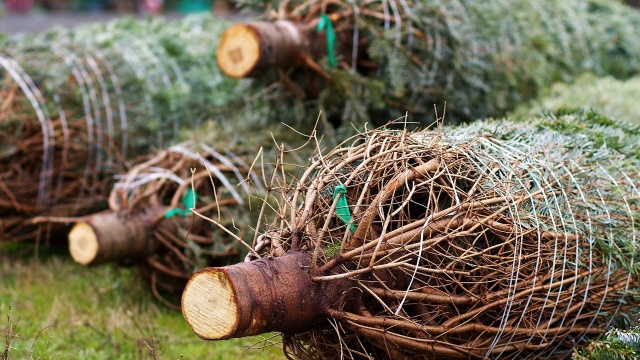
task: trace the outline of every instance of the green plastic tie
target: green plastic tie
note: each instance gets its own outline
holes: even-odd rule
[[[329,67],[333,68],[337,66],[337,62],[335,52],[336,42],[337,38],[333,26],[331,19],[327,14],[321,14],[319,22],[316,29],[319,32],[325,30],[327,45],[328,61]]]
[[[351,223],[351,215],[346,195],[347,193],[345,186],[339,185],[334,188],[333,197],[333,201],[337,201],[336,205],[335,212],[339,219],[346,225],[350,225],[348,229],[352,232],[355,232],[355,227],[353,223]]]
[[[181,200],[181,203],[184,207],[184,209],[176,208],[168,209],[164,216],[166,219],[170,219],[177,215],[182,216],[180,217],[185,217],[191,213],[191,209],[195,208],[195,206],[198,200],[198,194],[194,192],[192,188],[189,188],[186,193]]]

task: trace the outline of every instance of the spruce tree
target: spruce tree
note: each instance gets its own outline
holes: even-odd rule
[[[373,357],[377,359],[416,358],[566,358],[574,347],[614,326],[625,329],[636,324],[640,291],[638,256],[640,133],[638,126],[617,122],[591,111],[562,116],[480,121],[460,127],[435,127],[414,132],[385,128],[359,134],[335,149],[315,154],[302,174],[290,183],[275,183],[273,203],[280,204],[279,213],[254,236],[253,261],[228,267],[202,269],[192,277],[183,294],[182,312],[196,333],[204,339],[224,339],[276,331],[283,332],[283,349],[289,357],[324,359]]]
[[[126,18],[104,23],[5,38],[0,47],[0,163],[2,182],[0,189],[0,240],[35,239],[36,235],[49,236],[49,226],[35,227],[31,222],[36,217],[85,215],[107,207],[106,199],[115,173],[125,173],[137,158],[189,138],[192,131],[212,121],[228,124],[249,132],[267,127],[269,122],[266,111],[246,104],[247,81],[240,81],[223,76],[218,69],[214,54],[219,35],[231,22],[211,15],[193,15],[174,22],[151,18],[140,20]],[[249,142],[251,137],[239,137],[236,130],[236,141]]]
[[[263,12],[271,25],[249,23],[246,31],[237,31],[235,36],[251,39],[253,31],[269,50],[257,55],[247,48],[245,54],[259,56],[260,66],[249,75],[256,76],[266,72],[254,85],[261,89],[277,82],[311,110],[306,116],[315,119],[318,103],[327,116],[337,122],[354,123],[360,126],[367,121],[382,122],[403,116],[407,111],[430,123],[434,105],[440,106],[447,101],[447,121],[461,122],[503,114],[537,95],[541,90],[558,81],[570,82],[580,74],[589,71],[601,76],[608,75],[623,79],[636,74],[640,68],[640,12],[618,1],[600,0],[572,0],[559,2],[552,0],[508,0],[486,1],[446,0],[333,1],[329,3],[302,0],[284,1],[239,0],[239,5]],[[232,45],[218,53],[219,63],[246,64],[248,56],[236,57],[241,46]],[[328,18],[335,32],[335,58],[329,54],[330,30],[323,30]],[[283,46],[285,41],[296,43],[298,37],[302,39],[297,47]],[[282,68],[277,71],[265,71],[265,65]],[[271,85],[271,96],[278,93]]]

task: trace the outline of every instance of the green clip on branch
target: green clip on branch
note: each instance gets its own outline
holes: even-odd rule
[[[349,225],[349,229],[351,232],[355,232],[355,227],[353,223],[351,223],[352,218],[350,212],[348,203],[346,195],[347,193],[345,186],[341,185],[334,188],[333,197],[333,201],[337,201],[336,205],[335,212],[338,217],[345,225]]]
[[[337,62],[335,53],[336,41],[337,38],[333,26],[331,19],[328,15],[324,14],[320,16],[320,20],[317,26],[316,31],[321,32],[319,31],[325,30],[327,45],[328,64],[332,68],[337,67]]]
[[[191,213],[191,209],[195,208],[195,206],[198,200],[198,194],[194,192],[192,188],[189,188],[186,193],[182,198],[181,202],[185,209],[175,208],[170,209],[165,213],[164,218],[170,219],[177,215],[182,216],[180,217],[185,217]]]

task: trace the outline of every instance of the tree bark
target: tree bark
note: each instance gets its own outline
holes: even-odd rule
[[[303,63],[303,55],[310,52],[311,41],[315,34],[313,27],[302,23],[282,20],[274,22],[253,22],[235,25],[227,29],[222,35],[216,51],[216,58],[219,67],[226,75],[237,78],[256,76],[273,67],[288,68]]]
[[[202,269],[192,276],[182,295],[182,309],[184,317],[197,335],[206,340],[226,339],[261,334],[267,332],[295,332],[309,330],[325,317],[330,308],[341,309],[353,302],[348,290],[354,287],[350,280],[316,283],[311,280],[309,269],[311,254],[307,252],[291,251],[281,257],[263,259],[224,267]]]
[[[95,265],[112,261],[145,257],[157,251],[158,245],[151,235],[158,222],[162,220],[167,207],[156,207],[130,213],[107,211],[90,216],[76,223],[69,234],[69,250],[74,260],[82,265]]]
[[[313,73],[328,76],[316,62],[322,57],[327,55],[327,41],[325,32],[315,30],[319,20],[307,22],[284,20],[270,22],[260,21],[239,24],[229,27],[221,36],[216,52],[216,59],[219,67],[224,74],[235,78],[256,77],[261,75],[271,68],[277,68],[285,70],[304,65],[311,68]],[[335,14],[331,15],[336,34],[335,55],[341,61],[351,64],[353,41],[353,26],[351,22],[339,21],[340,15]],[[365,51],[363,46],[361,52]]]

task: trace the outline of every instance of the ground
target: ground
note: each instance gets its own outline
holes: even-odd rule
[[[6,339],[10,344],[8,359],[38,358],[45,359],[226,359],[234,358],[251,359],[283,359],[279,344],[280,338],[274,335],[214,342],[204,341],[198,338],[189,327],[179,311],[172,310],[157,302],[149,290],[148,284],[139,277],[135,269],[110,265],[88,268],[74,263],[66,253],[66,246],[56,245],[39,250],[40,256],[35,256],[34,246],[0,244],[0,345],[0,359],[4,360],[2,353]],[[267,344],[276,343],[264,349],[258,349],[265,345],[265,338]],[[15,326],[12,336],[7,332]]]

